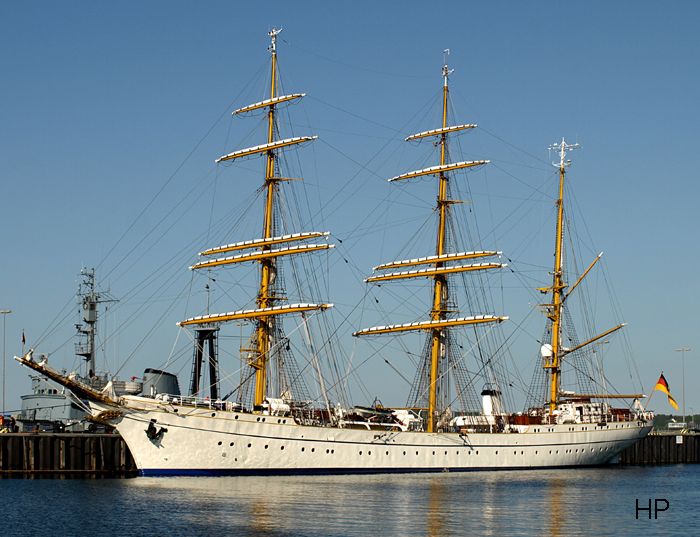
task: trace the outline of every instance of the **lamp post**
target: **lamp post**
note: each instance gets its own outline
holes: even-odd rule
[[[682,354],[682,374],[683,382],[682,380],[683,392],[683,421],[685,424],[685,404],[684,383],[685,378],[684,375],[684,353],[685,351],[689,351],[692,349],[688,348],[684,348],[680,349],[676,349],[677,352],[681,352]]]
[[[10,310],[0,310],[0,314],[3,314],[3,358],[2,393],[2,415],[4,420],[5,410],[5,345],[6,323],[6,315],[12,312]]]

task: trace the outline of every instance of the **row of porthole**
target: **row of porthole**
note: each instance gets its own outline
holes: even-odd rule
[[[277,421],[278,424],[286,424],[286,419],[279,418]],[[267,418],[263,417],[257,417],[257,422],[265,422]],[[235,415],[233,419],[238,420],[239,419],[239,415]],[[212,413],[211,416],[214,417],[216,416],[216,413]]]
[[[329,454],[334,454],[334,449],[328,450],[327,448],[326,453]],[[609,447],[603,448],[602,447],[598,449],[601,451],[606,450],[607,452],[610,448]],[[573,450],[567,448],[566,453],[573,453]],[[234,447],[234,442],[230,442],[230,447]],[[265,445],[263,449],[268,449],[270,445]],[[372,452],[368,450],[367,455],[371,456]],[[222,446],[222,441],[219,441],[217,445]],[[247,446],[249,448],[253,447],[250,442]],[[300,451],[305,452],[305,447],[302,447]],[[311,453],[315,452],[315,448],[311,448]],[[478,455],[480,451],[476,450],[474,454]],[[499,450],[495,450],[495,455],[499,454]],[[280,450],[284,450],[284,446],[280,446]],[[363,455],[363,451],[359,451],[359,455]],[[456,450],[456,455],[460,455],[460,452]],[[559,454],[559,450],[556,450],[555,454]],[[472,451],[467,451],[468,455],[470,455]],[[389,456],[389,451],[386,451],[386,455]],[[406,451],[403,451],[403,455],[406,456]],[[419,456],[419,451],[416,451],[416,455]],[[437,453],[433,450],[432,455],[434,455]],[[448,451],[445,451],[445,455],[448,456]],[[591,452],[594,452],[594,448],[591,448]],[[535,453],[536,455],[539,453],[536,449]],[[514,455],[517,455],[517,451],[514,451]],[[524,455],[524,451],[521,451],[521,455]],[[553,450],[550,450],[549,453],[551,455]],[[576,449],[576,454],[580,451]],[[581,449],[582,454],[585,450]]]

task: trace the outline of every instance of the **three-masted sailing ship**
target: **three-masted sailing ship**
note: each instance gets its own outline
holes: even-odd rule
[[[651,430],[650,414],[637,409],[613,410],[605,394],[568,392],[561,388],[561,367],[565,359],[608,332],[570,349],[562,345],[566,300],[578,282],[568,288],[563,257],[563,204],[567,143],[560,144],[559,187],[555,262],[552,285],[540,290],[552,299],[541,307],[548,319],[534,402],[522,413],[507,412],[498,378],[490,372],[483,373],[480,399],[456,335],[469,329],[480,351],[483,368],[489,371],[496,348],[485,345],[491,328],[509,319],[470,305],[467,313],[461,313],[456,286],[466,278],[502,269],[501,252],[459,248],[452,211],[462,200],[453,198],[451,184],[458,172],[489,164],[487,160],[450,162],[449,139],[476,125],[450,125],[448,110],[450,69],[444,61],[441,126],[406,138],[408,142],[430,141],[438,150],[440,161],[429,167],[394,177],[390,182],[409,182],[413,178],[433,178],[437,183],[435,249],[413,259],[389,262],[375,267],[366,285],[378,285],[417,278],[430,283],[431,300],[421,320],[362,329],[353,334],[359,338],[425,332],[426,338],[407,406],[401,409],[351,405],[329,400],[316,354],[320,347],[329,347],[329,340],[314,345],[308,333],[308,319],[334,306],[316,298],[317,293],[302,294],[307,300],[293,301],[285,287],[285,267],[293,267],[291,260],[330,251],[329,232],[289,229],[285,223],[282,185],[292,179],[281,173],[284,151],[315,140],[316,136],[281,137],[277,122],[279,108],[302,98],[303,94],[282,95],[279,91],[276,41],[279,30],[271,30],[271,75],[269,98],[233,112],[237,115],[259,111],[266,114],[266,143],[224,155],[216,162],[227,163],[244,158],[263,157],[262,236],[204,250],[191,270],[199,271],[257,262],[257,294],[251,307],[191,317],[178,324],[194,329],[195,350],[189,396],[157,391],[136,396],[97,392],[35,362],[29,352],[19,362],[54,379],[90,401],[94,419],[116,427],[127,443],[142,475],[231,475],[254,474],[412,472],[585,466],[605,464]],[[218,392],[218,330],[232,322],[247,323],[254,331],[239,353],[246,364],[236,394],[231,398]],[[309,355],[305,369],[317,372],[322,401],[316,405],[302,382],[284,328],[284,318],[302,318],[296,329],[303,333]],[[202,372],[205,358],[209,365],[209,396],[203,399]]]

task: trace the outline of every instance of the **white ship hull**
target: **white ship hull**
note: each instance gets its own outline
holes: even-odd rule
[[[142,397],[123,397],[118,420],[111,420],[128,445],[141,475],[156,476],[181,475],[258,475],[459,471],[594,466],[608,463],[627,447],[648,434],[653,425],[645,421],[527,426],[518,433],[433,433],[402,431],[385,431],[297,425],[291,417],[269,416],[166,404]],[[92,403],[94,414],[116,407]],[[149,438],[147,431],[153,419],[158,436],[154,439]]]

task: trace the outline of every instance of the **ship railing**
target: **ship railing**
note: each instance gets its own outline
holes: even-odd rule
[[[204,408],[213,410],[232,411],[243,411],[243,406],[239,403],[229,401],[217,400],[212,400],[209,398],[199,398],[192,396],[187,396],[164,394],[156,394],[155,399],[164,403],[176,405],[187,406],[198,408]]]

